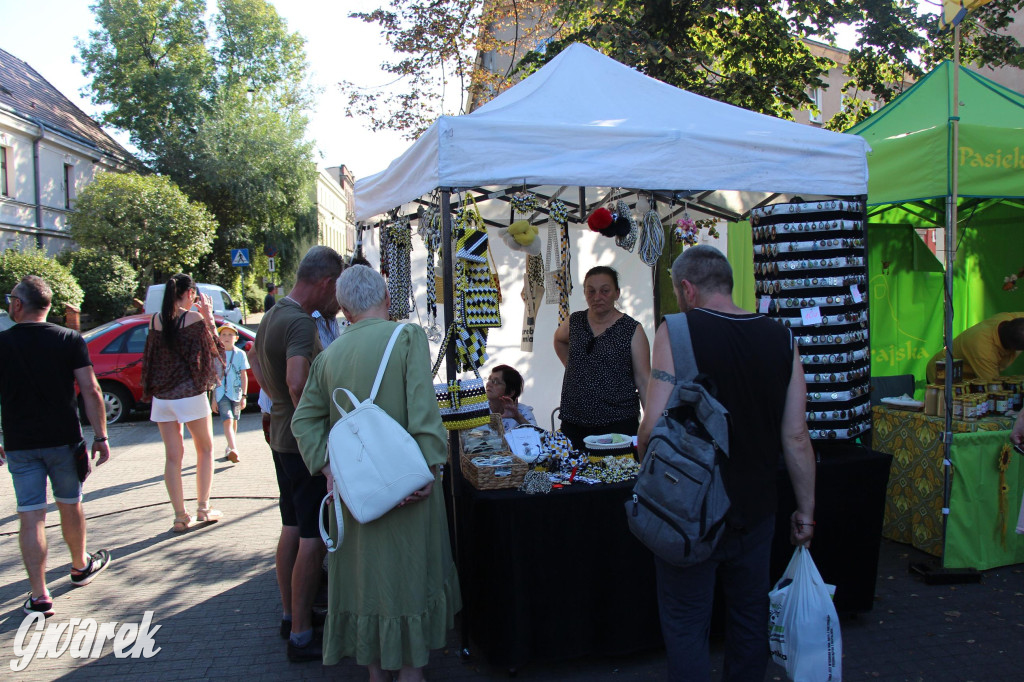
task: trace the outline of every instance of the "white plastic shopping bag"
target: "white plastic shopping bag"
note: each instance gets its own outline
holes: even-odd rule
[[[842,678],[841,664],[842,646],[840,627],[832,599],[835,587],[825,584],[811,557],[808,549],[798,545],[785,572],[769,595],[770,607],[769,638],[772,658],[777,663],[785,667],[788,677],[795,682],[839,682]]]

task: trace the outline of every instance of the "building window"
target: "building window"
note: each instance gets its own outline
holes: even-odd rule
[[[5,196],[10,196],[8,182],[8,151],[7,147],[0,147],[0,195]]]
[[[73,184],[74,176],[73,174],[74,168],[72,164],[64,164],[64,209],[71,210],[71,201],[73,197]]]
[[[819,124],[822,123],[822,105],[823,97],[822,88],[818,87],[811,91],[811,99],[814,108],[810,111],[809,118],[810,122]]]

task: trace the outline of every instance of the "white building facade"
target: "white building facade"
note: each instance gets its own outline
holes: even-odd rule
[[[0,250],[41,247],[51,255],[72,246],[67,220],[79,193],[101,172],[139,169],[140,165],[134,157],[26,63],[0,48]]]
[[[355,232],[353,195],[354,178],[346,166],[341,165],[320,170],[316,182],[314,199],[317,207],[318,237],[317,243],[331,247],[344,256],[351,253],[355,247],[356,236]]]

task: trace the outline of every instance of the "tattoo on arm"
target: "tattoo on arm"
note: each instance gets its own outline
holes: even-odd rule
[[[664,371],[659,369],[652,369],[651,376],[652,379],[668,383],[675,384],[676,382],[676,378],[675,376]]]

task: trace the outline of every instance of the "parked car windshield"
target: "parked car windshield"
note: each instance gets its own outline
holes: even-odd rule
[[[82,334],[84,340],[88,343],[93,339],[116,327],[122,326],[122,322],[118,320],[105,323]]]

